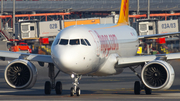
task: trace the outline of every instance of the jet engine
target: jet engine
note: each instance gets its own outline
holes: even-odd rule
[[[164,89],[162,90],[168,89],[172,86],[174,79],[175,74],[172,66],[168,63],[164,61],[160,60],[155,60],[153,61],[152,61],[148,63],[143,67],[141,75],[142,78],[142,82],[146,85],[145,86],[151,89],[155,90]]]
[[[29,61],[21,59],[17,59],[13,61],[8,64],[5,70],[4,77],[5,75],[5,80],[10,87],[17,89],[25,89],[30,88],[35,84],[37,77],[37,70],[35,66]]]

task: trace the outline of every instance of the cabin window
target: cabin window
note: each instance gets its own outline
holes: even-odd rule
[[[91,46],[91,45],[87,39],[84,39],[89,46]]]
[[[70,41],[70,45],[79,45],[80,44],[79,39],[71,39]]]
[[[82,39],[81,40],[81,44],[87,46],[86,42]]]
[[[68,39],[61,39],[60,43],[58,44],[63,45],[67,45],[68,43]]]

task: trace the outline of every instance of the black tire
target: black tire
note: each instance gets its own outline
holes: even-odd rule
[[[140,94],[141,89],[140,84],[140,82],[139,81],[135,81],[134,86],[134,94]]]
[[[49,95],[51,92],[51,85],[50,81],[46,81],[45,83],[44,90],[46,95]]]
[[[79,96],[80,96],[81,92],[80,88],[78,86],[76,90],[76,95]]]
[[[149,95],[152,93],[152,90],[149,88],[145,86],[145,92],[148,96]]]
[[[62,84],[59,80],[57,83],[56,81],[56,85],[55,90],[57,95],[61,95],[62,93]]]
[[[74,92],[75,94],[74,90],[74,89],[75,88],[71,87],[70,94],[70,96],[74,96]]]

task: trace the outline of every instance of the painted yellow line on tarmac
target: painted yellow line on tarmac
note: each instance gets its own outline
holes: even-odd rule
[[[180,89],[170,89],[168,90],[162,90],[165,91],[180,91]]]
[[[0,93],[11,93],[16,92],[18,91],[0,91]]]
[[[132,89],[128,89],[123,88],[119,89],[101,89],[104,91],[135,91]],[[180,91],[180,89],[170,89],[168,90],[152,90],[155,91]],[[140,90],[143,91],[145,90]]]

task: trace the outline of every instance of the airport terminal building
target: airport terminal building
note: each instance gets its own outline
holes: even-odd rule
[[[26,11],[45,12],[58,12],[62,11],[66,9],[70,9],[71,8],[73,12],[78,12],[97,11],[119,11],[121,0],[16,0],[16,11],[18,12],[22,11],[22,12]],[[179,11],[180,6],[179,5],[180,1],[178,0],[150,0],[151,8],[150,6],[151,11],[163,11],[161,12],[170,11]],[[12,0],[3,0],[3,8],[5,12],[11,12],[13,3]],[[140,11],[147,11],[147,6],[148,0],[140,0],[139,4],[140,6]],[[137,9],[137,1],[139,0],[130,0],[130,11],[136,11]]]
[[[105,17],[109,15],[115,14],[119,14],[120,4],[121,4],[121,0],[16,0],[15,4],[15,8],[16,14],[29,14],[50,13],[64,13],[69,12],[72,14],[62,16],[60,15],[53,15],[49,14],[49,17],[45,18],[41,17],[45,15],[30,17],[29,18],[30,20],[37,19],[41,21],[47,21],[63,19],[73,19],[86,18],[101,17]],[[180,12],[179,0],[150,0],[150,8],[151,14],[157,14],[166,13],[171,14]],[[12,15],[13,9],[13,1],[11,0],[0,0],[1,11],[1,15]],[[147,15],[148,4],[148,0],[139,0],[139,14],[143,15],[143,14]],[[130,10],[129,14],[132,15],[137,15],[138,1],[138,0],[130,0],[129,9]],[[176,19],[180,16],[176,14],[175,17],[170,17],[160,16],[156,15],[151,18],[157,18],[161,20]],[[135,17],[137,16],[132,16],[129,21],[134,22],[135,20],[131,18],[147,18],[147,16],[141,16]],[[16,23],[20,19],[26,19],[25,16],[18,16],[20,17],[16,18]],[[9,16],[4,18],[6,22],[10,20],[7,19]]]
[[[83,17],[83,14],[88,14],[88,12],[108,13],[114,11],[117,13],[119,12],[121,0],[16,0],[15,4],[16,6],[16,12],[17,14],[32,13],[40,13],[61,12],[65,12],[69,10],[72,12],[81,12]],[[178,12],[180,11],[180,7],[179,5],[180,1],[178,0],[150,0],[150,8],[151,12],[156,13],[163,13]],[[12,14],[13,4],[12,0],[3,0],[3,14]],[[139,0],[139,6],[140,14],[145,14],[147,10],[148,0]],[[130,5],[129,10],[130,8],[130,14],[134,14],[135,13],[132,13],[137,11],[137,2],[138,0],[130,0]]]

